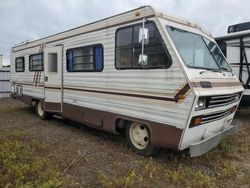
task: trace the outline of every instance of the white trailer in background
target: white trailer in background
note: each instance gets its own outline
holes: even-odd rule
[[[250,22],[246,22],[248,23],[243,23],[232,25],[228,27],[228,34],[221,36],[215,38],[222,51],[226,57],[229,63],[230,63],[233,70],[236,74],[241,82],[242,82],[245,89],[241,103],[243,105],[250,105]]]
[[[151,6],[145,6],[124,13],[28,43],[13,47],[11,55],[11,72],[12,96],[36,107],[38,115],[43,118],[50,114],[55,114],[92,127],[117,134],[124,130],[129,146],[139,153],[146,156],[154,154],[157,148],[171,148],[181,150],[189,148],[191,156],[199,156],[215,147],[223,136],[233,131],[235,127],[231,123],[239,103],[243,90],[242,85],[227,63],[211,35],[192,22],[167,15],[156,11]]]

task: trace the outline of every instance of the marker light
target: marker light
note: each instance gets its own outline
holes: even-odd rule
[[[140,16],[140,12],[135,12],[135,16],[137,17]]]

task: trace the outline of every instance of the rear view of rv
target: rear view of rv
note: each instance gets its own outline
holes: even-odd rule
[[[236,75],[237,75],[240,81],[242,82],[245,89],[242,100],[242,105],[250,105],[250,22],[245,22],[247,23],[243,23],[232,25],[231,24],[228,28],[228,34],[222,36],[216,37],[216,40],[222,51],[226,57]]]
[[[224,136],[233,132],[235,128],[231,123],[241,98],[243,90],[242,85],[221,52],[211,34],[205,31],[195,23],[157,12],[151,6],[146,6],[92,23],[28,43],[13,47],[11,57],[11,71],[12,97],[20,100],[35,107],[38,115],[43,118],[56,114],[79,123],[116,134],[125,133],[128,144],[134,151],[146,157],[155,154],[159,148],[170,148],[178,150],[183,150],[189,148],[191,156],[199,156],[207,152],[216,146]]]

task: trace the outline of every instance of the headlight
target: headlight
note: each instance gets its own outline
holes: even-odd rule
[[[240,98],[240,94],[238,94],[235,96],[235,100],[238,101]]]
[[[196,110],[199,110],[207,108],[206,107],[206,98],[199,98],[197,103],[196,106]]]

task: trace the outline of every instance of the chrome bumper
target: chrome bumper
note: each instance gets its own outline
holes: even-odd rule
[[[228,126],[223,128],[220,132],[216,133],[208,133],[206,134],[204,139],[199,142],[195,143],[190,145],[189,150],[190,148],[190,156],[193,157],[200,156],[204,154],[215,147],[216,146],[220,143],[221,139],[228,135],[229,135],[235,132],[239,128],[238,126],[230,125]]]

